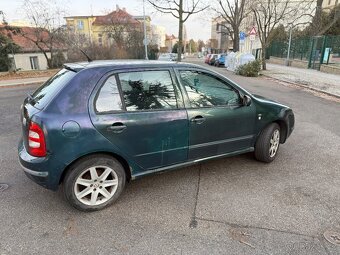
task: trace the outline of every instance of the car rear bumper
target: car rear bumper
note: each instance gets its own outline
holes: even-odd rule
[[[50,175],[48,171],[47,171],[49,163],[49,159],[47,155],[47,157],[34,157],[29,154],[28,153],[22,141],[20,142],[19,143],[18,150],[19,162],[23,170],[27,177],[36,183],[48,189],[55,190],[57,190],[58,186],[59,183],[54,180]]]

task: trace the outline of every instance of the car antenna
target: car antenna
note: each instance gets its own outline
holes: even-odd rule
[[[86,57],[88,61],[88,62],[92,62],[93,60],[81,49],[79,49]]]

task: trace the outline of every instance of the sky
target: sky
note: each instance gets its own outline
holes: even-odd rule
[[[143,0],[86,0],[50,0],[55,2],[59,5],[65,7],[67,15],[71,16],[80,15],[102,15],[116,9],[116,4],[121,8],[125,7],[127,12],[133,15],[143,15]],[[211,16],[206,11],[201,13],[190,16],[188,20],[185,24],[188,36],[188,38],[196,40],[200,39],[205,41],[210,38]],[[165,14],[157,12],[150,4],[145,1],[145,13],[151,17],[151,23],[165,27],[167,34],[174,34],[177,38],[178,34],[178,20],[170,14]],[[5,14],[6,20],[10,23],[17,20],[25,20],[25,14],[22,10],[24,0],[0,0],[0,8]]]

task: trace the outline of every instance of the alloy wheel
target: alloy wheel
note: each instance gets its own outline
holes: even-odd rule
[[[269,155],[271,158],[275,156],[277,152],[279,146],[280,138],[280,131],[277,129],[275,129],[272,135],[270,140]]]
[[[87,169],[80,174],[76,180],[74,186],[74,192],[76,197],[81,203],[92,206],[96,206],[104,203],[108,201],[114,195],[117,190],[118,186],[118,177],[116,172],[111,168],[107,166],[95,166]]]

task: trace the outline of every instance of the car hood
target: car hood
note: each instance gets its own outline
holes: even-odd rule
[[[290,108],[289,107],[274,100],[270,99],[267,98],[260,95],[254,94],[252,94],[254,98],[258,101],[262,103],[273,104],[286,108]]]

